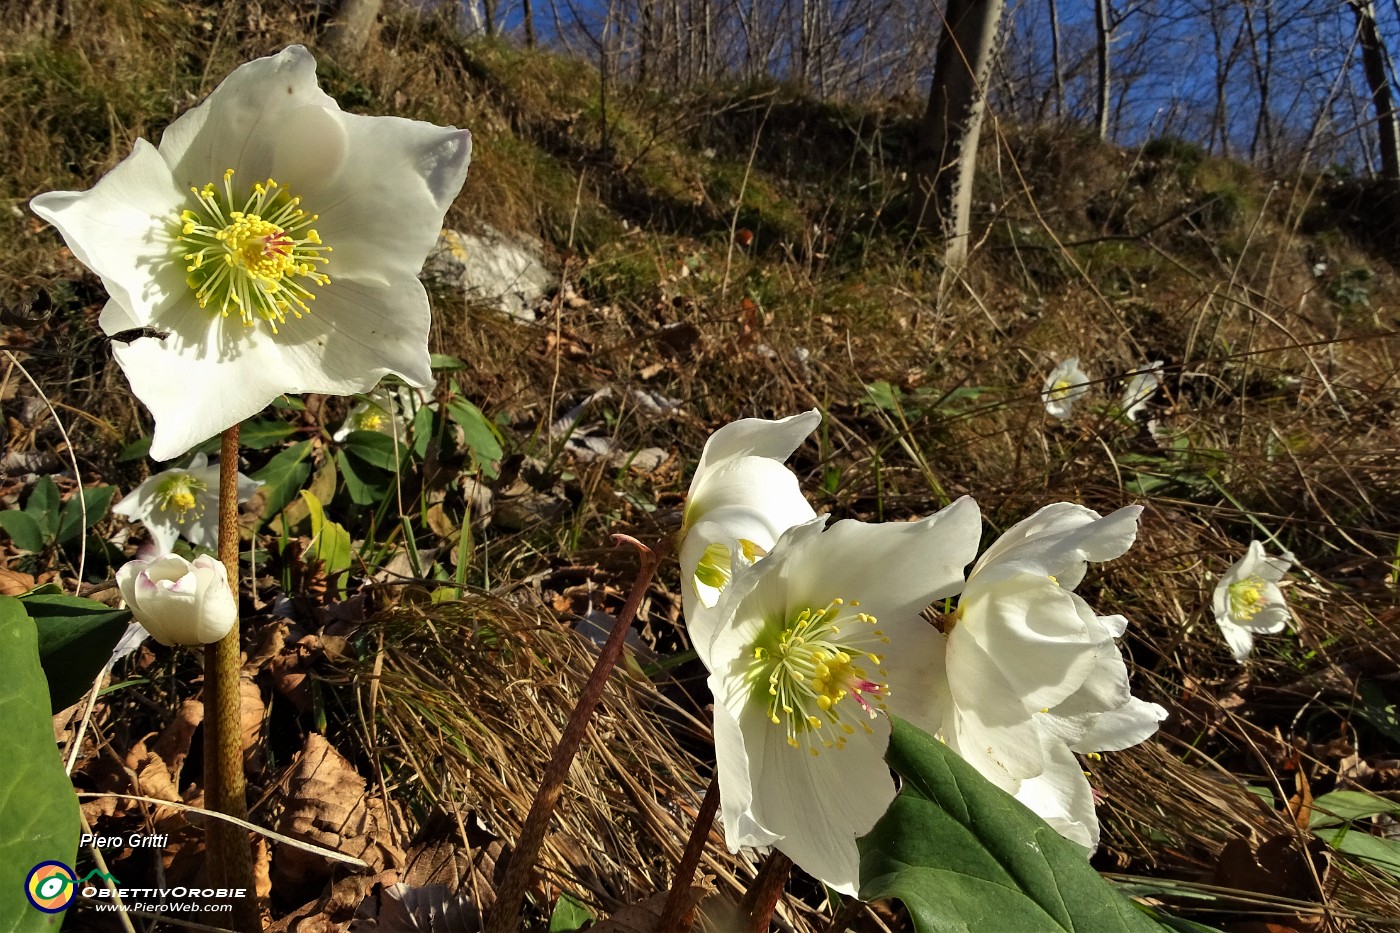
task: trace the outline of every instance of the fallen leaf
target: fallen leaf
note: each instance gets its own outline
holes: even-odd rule
[[[670,891],[662,891],[642,901],[626,906],[589,929],[594,933],[656,933]],[[694,923],[698,905],[711,889],[697,885],[690,888],[686,901],[686,913],[683,917]]]
[[[285,835],[362,859],[377,873],[402,868],[405,854],[392,842],[392,828],[381,798],[365,796],[366,781],[342,755],[322,736],[311,732],[288,777],[285,807],[276,829]],[[275,888],[284,893],[299,891],[308,898],[328,880],[337,864],[318,854],[280,843],[276,848],[272,874]],[[297,902],[294,894],[287,899]]]

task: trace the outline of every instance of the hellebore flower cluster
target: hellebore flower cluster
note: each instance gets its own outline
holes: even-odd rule
[[[1132,375],[1126,383],[1120,405],[1124,416],[1131,421],[1137,420],[1139,415],[1146,410],[1147,403],[1157,391],[1163,381],[1162,371],[1164,363],[1159,360],[1151,363],[1143,370]]]
[[[110,296],[99,323],[108,336],[141,329],[161,335],[114,342],[114,353],[136,394],[156,418],[151,457],[163,462],[256,413],[281,394],[311,392],[347,395],[369,391],[389,372],[418,387],[431,383],[427,341],[430,317],[426,293],[416,277],[439,232],[443,215],[465,180],[472,140],[466,131],[394,117],[372,117],[346,113],[317,86],[314,59],[302,46],[239,66],[204,102],[173,121],[156,146],[139,139],[132,154],[86,191],[49,192],[32,199],[33,211],[58,228],[74,255],[100,277]]]
[[[810,505],[795,503],[796,477],[779,464],[817,424],[816,411],[793,419],[740,421],[716,432],[695,476],[681,551],[683,581],[700,581],[686,607],[687,621],[715,698],[714,728],[722,817],[729,846],[776,846],[808,872],[842,893],[854,893],[859,885],[857,838],[871,829],[896,795],[883,758],[891,730],[885,713],[899,716],[941,739],[987,777],[1048,820],[1061,834],[1092,851],[1099,837],[1092,790],[1074,754],[1122,749],[1150,737],[1166,711],[1131,696],[1126,665],[1115,642],[1128,625],[1121,616],[1098,616],[1076,592],[1089,564],[1123,555],[1136,536],[1139,507],[1127,507],[1105,517],[1073,503],[1055,503],[1013,527],[977,559],[982,520],[977,505],[967,497],[920,521],[877,524],[809,517]],[[722,508],[707,506],[720,464],[737,464]]]
[[[1080,368],[1078,356],[1068,358],[1054,368],[1046,378],[1042,391],[1042,396],[1047,412],[1054,417],[1063,420],[1070,416],[1073,404],[1089,390],[1090,377]]]
[[[1292,566],[1292,556],[1286,553],[1281,557],[1268,557],[1259,541],[1251,541],[1244,557],[1235,563],[1220,580],[1213,593],[1212,606],[1215,618],[1236,660],[1243,662],[1252,651],[1254,635],[1260,633],[1278,633],[1291,620],[1292,615],[1278,584]]]
[[[187,468],[172,468],[151,476],[128,494],[112,509],[114,513],[142,523],[150,534],[156,553],[170,553],[178,537],[183,537],[193,545],[214,549],[217,545],[219,464],[209,464],[205,454],[196,454]],[[237,498],[239,503],[246,502],[261,484],[239,472],[237,479]]]

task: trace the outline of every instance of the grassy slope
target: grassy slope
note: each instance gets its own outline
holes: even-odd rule
[[[461,390],[504,426],[508,451],[543,460],[543,472],[512,469],[502,481],[563,503],[561,519],[544,526],[477,528],[467,578],[482,586],[511,585],[564,564],[602,564],[592,580],[626,586],[625,564],[601,551],[616,524],[653,539],[673,525],[688,462],[713,427],[740,415],[782,415],[818,404],[829,413],[820,437],[793,460],[819,511],[888,521],[926,513],[947,497],[973,493],[996,530],[1050,501],[1069,498],[1105,511],[1132,501],[1147,505],[1138,546],[1128,557],[1091,574],[1083,591],[1099,611],[1126,614],[1139,692],[1174,711],[1159,742],[1088,764],[1105,801],[1104,869],[1209,880],[1229,838],[1290,832],[1283,804],[1262,807],[1241,781],[1283,798],[1337,787],[1340,768],[1377,791],[1397,790],[1395,578],[1400,499],[1396,484],[1396,287],[1381,232],[1339,183],[1310,176],[1271,179],[1173,142],[1123,152],[1068,131],[992,126],[983,153],[972,265],[962,281],[942,282],[931,246],[899,227],[911,110],[817,103],[783,87],[720,87],[674,94],[611,86],[602,109],[596,70],[585,63],[457,39],[433,23],[391,18],[367,56],[345,68],[322,62],[323,83],[349,110],[399,114],[472,128],[477,148],[470,179],[447,223],[465,229],[479,221],[543,238],[586,303],[560,304],[541,329],[524,328],[439,293],[437,349],[471,362]],[[34,348],[24,362],[73,426],[84,477],[131,488],[141,466],[115,459],[143,418],[95,332],[101,289],[21,207],[34,192],[86,186],[245,59],[308,38],[302,24],[245,5],[89,4],[84,30],[44,34],[30,22],[0,25],[0,134],[13,148],[0,169],[0,233],[11,247],[0,261],[0,289],[12,300],[42,285],[59,304],[48,324],[9,331],[7,342]],[[1300,560],[1289,592],[1299,631],[1265,638],[1248,667],[1232,663],[1209,615],[1209,587],[1251,539],[1268,535]],[[649,475],[574,462],[550,449],[540,430],[591,389],[641,386],[683,401],[680,414],[657,418],[615,401],[600,409],[620,445],[661,447],[679,457]],[[1347,862],[1331,869],[1328,904],[1377,916],[1395,912],[1400,894],[1385,873]],[[1048,419],[1037,393],[1053,361],[1072,354],[1100,383],[1070,422]],[[1111,416],[1122,374],[1157,358],[1169,364],[1148,431]],[[47,417],[19,414],[29,390],[10,375],[5,396],[12,450],[51,450],[56,442]],[[654,598],[647,636],[671,646],[673,568]],[[310,415],[334,422],[341,402]],[[544,592],[566,606],[565,585]]]

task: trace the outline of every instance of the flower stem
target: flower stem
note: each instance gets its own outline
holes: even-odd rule
[[[653,551],[630,536],[614,535],[615,541],[634,544],[641,551],[641,563],[626,602],[567,723],[551,758],[544,771],[539,789],[525,820],[496,895],[496,900],[487,921],[484,933],[518,933],[520,908],[543,840],[572,762],[582,742],[592,715],[602,698],[608,678],[621,656],[625,637],[638,610],[656,569],[667,549],[666,544]]]
[[[743,933],[768,933],[771,917],[784,890],[794,862],[775,848],[763,863],[753,884],[740,904],[740,914],[744,919]]]
[[[239,708],[239,678],[241,663],[240,625],[236,622],[224,639],[205,647],[204,693],[205,807],[246,821],[247,817]],[[234,928],[245,933],[256,933],[262,926],[256,897],[247,834],[237,826],[221,820],[209,820],[206,832],[206,874],[213,887],[245,889],[246,896],[232,898]],[[237,602],[239,573],[238,556],[237,490],[239,425],[234,425],[224,432],[221,445],[219,491],[219,557],[224,564]]]
[[[711,832],[714,818],[719,804],[718,778],[716,774],[711,780],[697,815],[660,918],[657,930],[679,933],[689,933],[694,916],[686,916],[691,905],[691,885]]]

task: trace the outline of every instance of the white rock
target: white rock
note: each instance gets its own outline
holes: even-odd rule
[[[558,286],[558,278],[544,264],[542,247],[537,241],[508,235],[488,225],[483,225],[481,234],[465,234],[448,228],[441,231],[437,244],[429,255],[422,274],[424,279],[462,288],[469,301],[489,303],[517,320],[531,323],[538,319],[537,310],[548,293]]]

